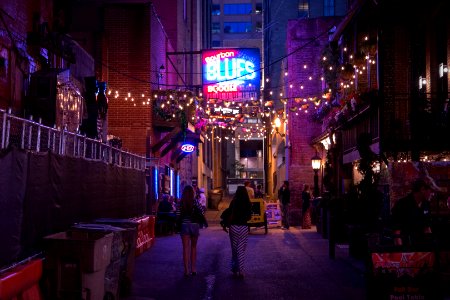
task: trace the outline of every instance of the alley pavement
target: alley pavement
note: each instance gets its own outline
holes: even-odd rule
[[[360,261],[351,259],[348,254],[348,248],[343,245],[337,245],[335,259],[329,257],[328,242],[314,227],[304,230],[299,227],[292,227],[286,231],[278,227],[270,228],[266,235],[263,228],[251,228],[248,242],[245,279],[234,278],[230,270],[230,260],[231,254],[229,238],[219,225],[220,213],[230,204],[226,198],[219,205],[218,210],[208,210],[206,214],[210,227],[201,230],[198,246],[197,276],[183,277],[182,250],[181,240],[178,234],[157,237],[154,246],[136,258],[131,294],[124,300],[179,299],[264,299],[353,300],[366,299],[365,265]]]

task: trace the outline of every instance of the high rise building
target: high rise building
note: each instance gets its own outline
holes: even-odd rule
[[[215,100],[210,97],[208,104],[211,108],[218,108],[233,109],[238,113],[225,117],[225,123],[211,124],[211,128],[222,143],[218,145],[221,150],[215,153],[220,159],[221,169],[226,171],[220,184],[227,187],[229,193],[234,193],[237,186],[248,180],[255,186],[264,182],[264,158],[263,153],[264,135],[260,115],[262,104],[260,94],[261,75],[262,66],[261,62],[262,50],[263,5],[260,0],[239,1],[235,0],[213,0],[211,6],[211,46],[215,49],[255,49],[242,57],[254,55],[259,57],[254,60],[258,62],[253,73],[257,74],[258,82],[253,85],[248,84],[245,89],[238,92],[228,93],[223,99]]]

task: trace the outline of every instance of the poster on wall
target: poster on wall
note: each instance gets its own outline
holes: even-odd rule
[[[259,97],[261,74],[260,64],[261,60],[259,48],[230,48],[228,49],[211,49],[202,51],[202,67],[203,95],[208,99],[234,101],[257,99]]]

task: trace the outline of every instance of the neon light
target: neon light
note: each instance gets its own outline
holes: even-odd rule
[[[173,196],[174,196],[174,182],[175,178],[174,177],[174,173],[173,169],[170,169],[170,184],[171,182],[170,191],[170,195]]]
[[[177,185],[176,183],[177,189],[177,197],[179,200],[181,196],[180,189],[180,177],[177,173],[176,178]]]
[[[228,93],[249,92],[260,92],[260,50],[257,48],[241,48],[237,49],[203,50],[203,91],[206,96],[215,97],[229,96]]]
[[[194,151],[195,150],[195,146],[191,144],[184,144],[181,146],[181,150],[186,153],[190,153]]]
[[[158,170],[155,166],[154,169],[154,189],[155,199],[159,199],[158,188],[159,190],[158,181]]]

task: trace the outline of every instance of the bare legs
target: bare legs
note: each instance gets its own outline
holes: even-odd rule
[[[196,248],[197,246],[198,236],[181,235],[182,242],[183,248],[183,255],[184,271],[185,275],[187,275],[191,272],[195,274],[196,272],[196,261],[197,253]]]

